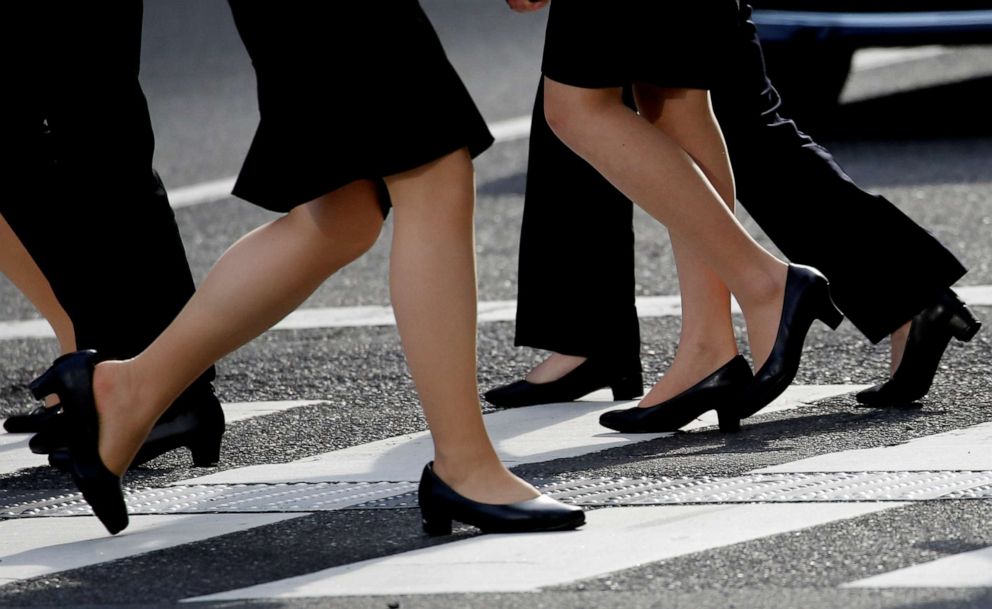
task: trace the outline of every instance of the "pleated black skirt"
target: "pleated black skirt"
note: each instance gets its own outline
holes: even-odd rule
[[[557,0],[551,4],[542,68],[544,75],[560,83],[585,88],[610,88],[642,83],[669,88],[712,89],[720,80],[726,66],[740,12],[737,0],[613,0],[609,3],[592,0]]]
[[[366,178],[382,184],[383,177],[411,170],[465,147],[474,158],[492,144],[493,138],[464,85],[449,62],[433,28],[416,0],[391,0],[387,2],[355,2],[230,0],[235,23],[251,58],[257,77],[260,123],[232,193],[269,210],[284,212],[357,180]],[[389,206],[387,190],[382,187],[384,214]]]

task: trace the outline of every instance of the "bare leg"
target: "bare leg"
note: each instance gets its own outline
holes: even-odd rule
[[[662,378],[641,401],[641,406],[650,407],[665,401],[687,389],[726,363],[738,353],[730,309],[730,291],[715,272],[679,236],[670,234],[678,273],[682,306],[682,323],[679,345],[673,362]],[[635,89],[636,100],[642,116],[675,141],[693,160],[731,211],[734,207],[734,182],[724,141],[717,126],[706,90],[668,89],[639,85]]]
[[[891,334],[890,339],[890,347],[891,351],[890,362],[890,374],[895,374],[901,362],[904,353],[912,322],[908,322]]]
[[[545,79],[546,109],[550,126],[570,148],[594,166],[617,188],[654,217],[666,225],[676,240],[705,262],[737,298],[744,312],[755,366],[760,368],[773,347],[781,314],[787,266],[764,249],[746,233],[722,200],[718,192],[689,154],[669,136],[623,106],[619,89],[581,89]]]
[[[48,281],[7,222],[0,215],[0,272],[9,278],[14,285],[23,293],[49,323],[55,332],[62,353],[67,353],[75,350],[74,328],[71,321],[54,294]]]
[[[147,349],[131,360],[99,363],[94,376],[94,392],[101,422],[99,454],[109,470],[122,475],[154,423],[174,399],[211,364],[275,324],[305,300],[326,278],[367,250],[375,241],[383,222],[374,185],[370,182],[356,182],[293,210],[287,215],[261,227],[241,238],[220,258],[199,289],[168,328]]]
[[[464,496],[487,503],[509,503],[537,497],[537,491],[507,471],[498,458],[483,425],[477,382],[476,347],[477,304],[474,235],[474,173],[467,151],[461,150],[423,167],[386,179],[394,203],[395,223],[390,265],[391,294],[398,326],[410,368],[435,444],[435,473]]]

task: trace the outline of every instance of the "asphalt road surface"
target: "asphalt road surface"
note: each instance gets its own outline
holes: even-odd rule
[[[467,527],[448,538],[427,538],[421,531],[411,485],[430,453],[424,423],[387,309],[388,228],[373,251],[321,287],[291,320],[219,362],[217,388],[230,420],[219,468],[193,468],[186,452],[179,450],[127,475],[134,524],[123,535],[111,539],[72,494],[72,482],[26,450],[26,437],[0,434],[0,606],[96,606],[230,603],[274,607],[809,607],[992,607],[992,342],[987,329],[969,344],[952,343],[930,396],[911,409],[859,409],[851,392],[886,376],[887,345],[870,346],[848,323],[835,332],[814,326],[796,385],[737,435],[723,436],[705,416],[685,433],[641,436],[608,433],[596,424],[597,413],[613,407],[608,394],[592,394],[584,402],[487,413],[486,420],[508,464],[555,496],[588,507],[589,524],[578,532],[538,536],[482,536]],[[980,317],[992,322],[992,47],[861,52],[838,113],[820,135],[856,180],[887,197],[949,245],[971,270],[958,287]],[[192,203],[175,210],[197,280],[235,239],[274,215],[217,192],[216,183],[236,175],[257,121],[253,74],[224,2],[217,0],[148,0],[146,6],[142,76],[157,133],[156,165],[174,197]],[[490,124],[505,135],[477,161],[479,292],[486,316],[480,326],[480,383],[485,388],[519,378],[542,354],[514,347],[512,318],[527,141],[518,119],[529,116],[539,69],[545,15],[514,15],[498,0],[424,1],[448,52]],[[637,212],[637,280],[647,378],[655,378],[670,363],[678,334],[677,283],[665,229]],[[32,406],[25,386],[57,353],[29,304],[0,278],[0,417]],[[402,121],[402,91],[395,110]]]

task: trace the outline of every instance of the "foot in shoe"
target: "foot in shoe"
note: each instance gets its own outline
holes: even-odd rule
[[[79,351],[58,358],[48,370],[31,384],[31,392],[39,399],[51,394],[58,394],[65,413],[74,429],[69,447],[71,462],[70,471],[74,482],[95,514],[111,534],[116,534],[128,525],[128,514],[124,499],[120,473],[109,470],[99,452],[101,430],[100,418],[94,400],[94,371],[99,358],[95,351]]]
[[[915,316],[911,322],[903,353],[898,368],[889,381],[874,386],[857,394],[857,400],[862,404],[879,407],[910,404],[924,397],[930,388],[944,352],[952,338],[965,342],[970,341],[981,328],[981,324],[953,290],[947,289],[935,303]]]
[[[652,407],[667,401],[691,388],[739,355],[735,341],[732,336],[728,339],[724,339],[722,345],[716,345],[713,341],[693,342],[681,341],[671,364],[658,381],[639,402],[638,408]]]
[[[225,427],[223,410],[210,385],[205,383],[194,391],[189,391],[174,402],[157,422],[131,462],[130,468],[142,465],[170,451],[182,448],[190,449],[194,467],[208,467],[216,465],[219,459],[220,447]],[[29,447],[35,454],[48,454],[50,464],[60,470],[68,471],[68,456],[67,451],[72,432],[71,426],[62,421],[57,421],[29,439]]]
[[[654,433],[676,431],[710,410],[718,411],[720,431],[731,432],[739,430],[740,422],[739,410],[741,405],[740,396],[754,378],[750,368],[743,356],[737,355],[722,366],[679,394],[663,402],[645,406],[646,399],[637,407],[605,412],[599,419],[601,425],[623,433]]]
[[[483,533],[502,533],[556,531],[574,529],[585,523],[585,515],[580,508],[563,504],[549,497],[536,493],[527,493],[531,498],[516,501],[509,499],[504,502],[484,502],[471,499],[456,491],[435,472],[432,463],[428,463],[423,472],[418,489],[418,499],[421,511],[423,528],[430,535],[444,535],[452,533],[453,520],[479,528]]]
[[[784,392],[798,372],[806,335],[813,322],[818,319],[835,330],[844,318],[831,300],[828,280],[814,268],[800,265],[789,265],[776,337],[770,352],[743,395],[742,418],[753,415]]]
[[[574,401],[592,392],[610,386],[615,400],[631,400],[643,394],[643,384],[639,362],[618,369],[608,358],[589,358],[569,372],[554,381],[543,383],[534,383],[526,380],[522,380],[492,389],[484,394],[484,398],[495,406],[506,408],[527,406],[539,404]]]

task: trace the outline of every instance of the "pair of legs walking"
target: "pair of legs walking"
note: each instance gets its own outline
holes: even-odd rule
[[[99,445],[101,459],[112,472],[122,475],[146,432],[175,396],[215,361],[265,331],[303,302],[323,281],[363,254],[375,241],[384,222],[374,182],[359,181],[329,193],[244,236],[221,257],[175,322],[140,355],[125,361],[99,363],[94,376],[94,393],[101,423]],[[476,302],[474,242],[474,175],[468,153],[464,149],[416,170],[385,178],[396,213],[390,265],[390,286],[400,336],[436,447],[435,472],[458,492],[471,499],[488,503],[511,503],[536,497],[538,492],[505,469],[497,457],[483,426],[476,382]]]

